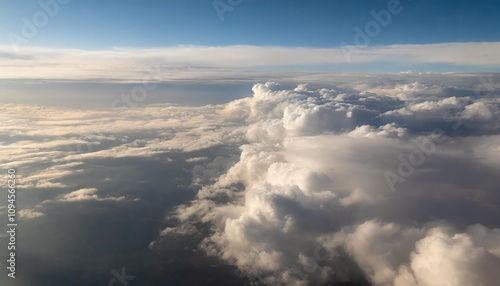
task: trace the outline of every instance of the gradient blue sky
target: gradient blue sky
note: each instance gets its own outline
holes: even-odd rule
[[[177,45],[232,45],[237,44],[324,47],[340,46],[342,42],[351,43],[354,35],[353,26],[362,26],[371,19],[370,10],[378,11],[386,8],[388,1],[325,0],[311,1],[277,0],[245,0],[232,11],[224,13],[224,21],[220,20],[211,1],[181,0],[160,1],[146,0],[70,0],[40,33],[29,44],[38,46],[100,49],[112,46],[141,47],[153,47]],[[393,17],[391,24],[372,40],[371,45],[439,43],[445,42],[496,41],[500,40],[500,18],[497,14],[500,10],[500,1],[480,1],[458,0],[449,1],[427,0],[401,0],[403,12]],[[37,0],[18,0],[14,1],[2,1],[0,33],[0,43],[9,44],[6,34],[10,32],[21,33],[22,17],[30,18],[39,8]]]

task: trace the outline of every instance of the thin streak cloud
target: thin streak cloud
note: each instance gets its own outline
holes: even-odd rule
[[[241,69],[271,67],[286,67],[318,65],[324,66],[349,64],[396,63],[400,65],[411,64],[443,64],[488,67],[500,67],[500,42],[472,42],[468,43],[455,43],[375,46],[363,48],[352,46],[329,48],[262,46],[239,45],[231,46],[180,46],[160,48],[120,48],[116,47],[104,50],[63,49],[36,47],[21,48],[17,54],[12,54],[9,46],[0,46],[0,54],[9,55],[2,60],[0,78],[9,79],[35,78],[44,79],[73,79],[77,80],[102,78],[106,79],[139,80],[144,78],[144,70],[147,66],[156,65],[168,66],[168,72],[162,75],[172,77],[172,72],[176,75],[188,73],[190,77],[196,78],[205,73],[216,72],[220,75],[235,72],[227,69]]]

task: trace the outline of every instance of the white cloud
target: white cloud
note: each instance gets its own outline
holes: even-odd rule
[[[60,202],[72,202],[93,201],[121,201],[125,199],[125,196],[115,197],[101,197],[97,195],[98,190],[95,188],[83,188],[69,193],[57,196],[54,200],[46,200],[36,206],[41,206],[53,203]]]
[[[345,249],[354,259],[375,286],[388,285],[402,286],[419,285],[423,286],[440,285],[494,285],[499,281],[500,276],[495,269],[500,265],[500,257],[493,252],[498,246],[498,241],[493,243],[494,235],[498,236],[499,229],[490,230],[481,225],[470,226],[469,231],[475,231],[475,234],[457,232],[445,225],[434,226],[430,225],[419,228],[404,228],[394,223],[382,223],[375,221],[367,221],[352,228],[347,228],[337,233],[319,239],[328,250],[334,253],[339,246]]]
[[[204,161],[208,159],[208,157],[194,157],[190,158],[187,158],[185,161],[189,163],[196,162]]]
[[[19,217],[19,219],[26,220],[33,219],[44,216],[44,214],[35,210],[27,209],[22,209],[18,211],[17,214]]]
[[[269,82],[254,85],[253,96],[221,105],[210,105],[201,107],[157,106],[108,111],[74,111],[26,106],[2,106],[4,111],[10,108],[11,125],[1,125],[3,157],[26,169],[37,160],[43,167],[21,175],[20,180],[32,186],[62,187],[62,178],[79,173],[87,160],[130,157],[152,158],[167,152],[185,152],[188,163],[194,163],[192,186],[200,187],[196,198],[187,205],[178,206],[173,214],[179,221],[179,226],[166,228],[160,235],[188,235],[197,231],[200,223],[211,226],[199,248],[237,267],[244,273],[258,278],[269,285],[311,285],[352,279],[354,274],[336,247],[342,248],[372,284],[405,286],[453,283],[453,277],[459,277],[458,285],[493,285],[500,280],[493,269],[498,266],[499,245],[496,219],[500,213],[495,203],[500,199],[498,193],[500,113],[496,93],[473,95],[479,78],[471,75],[409,75],[409,80],[397,74],[391,78],[373,75],[352,77],[339,75],[334,84],[315,83],[292,86]],[[45,202],[60,202],[119,201],[125,198],[101,195],[95,187],[80,188]],[[423,160],[398,186],[394,194],[384,177],[386,171],[398,172],[402,158],[408,161],[411,154],[419,151]],[[227,154],[208,161],[202,150],[216,146],[240,148],[239,156]],[[318,244],[338,255],[314,265],[314,251]],[[424,154],[414,139],[436,140],[432,154]],[[99,142],[84,152],[66,147],[90,142]],[[53,143],[43,142],[37,146],[40,137],[57,138]],[[16,136],[24,138],[17,144],[6,140]],[[435,128],[441,130],[441,135],[432,134]],[[161,238],[150,247],[161,243]],[[428,262],[437,263],[430,268]]]
[[[106,50],[89,50],[34,47],[23,47],[16,54],[12,54],[9,46],[0,47],[0,53],[13,55],[2,59],[0,78],[59,79],[115,79],[140,81],[145,78],[150,81],[186,78],[212,78],[231,77],[233,73],[252,75],[251,73],[230,69],[237,68],[280,66],[312,65],[347,64],[344,48],[270,47],[238,45],[240,46],[181,46],[145,49],[129,48],[113,48]],[[500,42],[468,42],[466,43],[452,43],[413,45],[401,45],[379,46],[360,49],[350,57],[352,63],[395,62],[399,64],[413,64],[442,63],[456,65],[499,66],[500,58],[497,52],[500,48]],[[166,67],[160,71],[145,71],[144,66],[159,65]],[[211,69],[193,67],[210,67]]]
[[[196,222],[211,223],[212,229],[200,246],[205,251],[235,265],[246,274],[257,277],[269,285],[317,285],[335,280],[344,281],[352,278],[353,272],[345,272],[338,257],[310,268],[314,250],[318,242],[334,254],[339,246],[343,248],[373,285],[431,285],[436,280],[441,285],[494,285],[493,281],[500,281],[494,269],[498,262],[497,230],[482,226],[472,226],[472,230],[459,230],[436,220],[440,218],[477,223],[476,219],[454,207],[459,205],[466,209],[491,208],[487,215],[476,213],[478,218],[500,213],[488,201],[499,198],[495,191],[499,182],[493,174],[500,171],[499,163],[470,154],[477,145],[482,155],[497,149],[497,129],[482,129],[483,136],[461,137],[452,133],[460,131],[470,135],[469,126],[481,127],[482,123],[466,116],[460,117],[470,104],[481,103],[490,110],[496,101],[488,97],[468,98],[444,95],[445,86],[425,83],[405,85],[383,83],[359,94],[348,94],[340,90],[311,87],[307,85],[287,88],[272,82],[254,85],[252,97],[231,102],[220,112],[226,120],[246,123],[246,144],[242,146],[239,161],[222,174],[215,165],[206,170],[200,168],[198,178],[211,173],[212,180],[204,180],[196,199],[189,204],[176,209],[175,215],[180,222],[179,228],[168,228],[161,235],[185,235],[196,230]],[[422,155],[423,162],[398,186],[398,192],[392,193],[383,173],[390,170],[397,171],[401,156],[408,156],[419,148],[413,139],[439,139],[431,155]],[[439,138],[431,134],[435,128],[448,129]],[[457,115],[461,121],[454,130],[456,122],[443,115]],[[437,264],[430,268],[422,263],[432,258]],[[423,93],[427,95],[421,98],[411,93]],[[493,111],[490,119],[499,115]],[[295,267],[301,267],[300,275]]]
[[[425,286],[438,285],[456,285],[460,286],[473,285],[496,285],[500,279],[500,274],[497,269],[500,267],[500,258],[495,256],[482,246],[476,242],[467,234],[460,233],[451,235],[439,229],[433,229],[426,237],[416,243],[416,250],[412,252],[410,266],[408,267],[404,266],[399,270],[405,274],[397,276],[394,282],[396,286],[410,285],[412,284]],[[414,280],[407,280],[406,272],[412,271]]]

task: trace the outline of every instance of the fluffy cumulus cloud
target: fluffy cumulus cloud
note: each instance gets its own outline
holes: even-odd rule
[[[44,214],[35,210],[27,209],[23,209],[19,210],[17,214],[18,214],[19,218],[23,220],[24,218],[25,220],[34,219],[43,216],[44,216]]]
[[[500,165],[498,160],[500,121],[498,91],[478,92],[472,83],[467,87],[451,86],[418,80],[411,82],[351,83],[349,90],[346,86],[325,87],[302,84],[291,87],[272,82],[257,84],[253,87],[253,96],[228,103],[218,110],[224,121],[242,124],[245,144],[240,147],[241,155],[229,166],[226,160],[218,159],[196,170],[194,179],[199,188],[196,198],[189,204],[178,206],[172,215],[180,223],[162,232],[163,237],[188,234],[199,230],[200,224],[211,227],[199,247],[207,253],[236,266],[244,273],[267,285],[319,285],[350,281],[380,285],[408,286],[417,285],[497,285],[500,281],[497,270],[500,263],[498,222],[493,219],[500,214],[496,205],[500,198],[498,192]]]
[[[82,189],[65,194],[58,198],[57,201],[66,202],[82,201],[93,200],[121,200],[125,198],[123,197],[118,197],[100,198],[96,193],[98,190],[94,188],[89,188],[85,189]]]
[[[497,251],[500,241],[498,237],[500,229],[491,230],[481,225],[473,225],[461,233],[443,224],[429,225],[419,228],[403,228],[399,225],[392,223],[383,223],[371,220],[354,227],[348,227],[332,235],[326,235],[319,239],[327,249],[333,252],[339,247],[345,249],[353,258],[374,285],[395,285],[399,286],[420,285],[494,285],[498,283],[500,276],[496,270],[500,264],[500,258]]]

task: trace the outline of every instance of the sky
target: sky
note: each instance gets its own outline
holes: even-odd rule
[[[29,43],[36,46],[94,49],[104,49],[112,46],[121,47],[156,47],[182,45],[222,46],[233,45],[335,47],[346,43],[351,44],[355,25],[361,27],[373,18],[369,12],[387,9],[388,0],[364,1],[354,0],[324,1],[273,1],[235,0],[236,5],[223,14],[223,22],[219,17],[214,6],[215,1],[174,0],[170,1],[159,1],[115,0],[105,1],[91,0],[87,1],[69,0],[42,31]],[[500,19],[494,16],[500,7],[500,1],[420,1],[400,0],[401,10],[370,44],[376,45],[498,41],[500,37]],[[9,32],[20,32],[22,24],[21,17],[29,18],[41,8],[35,0],[5,1],[0,15],[4,23],[0,29],[2,36],[0,43],[9,44],[5,36]],[[231,6],[228,1],[220,1],[225,4]]]

